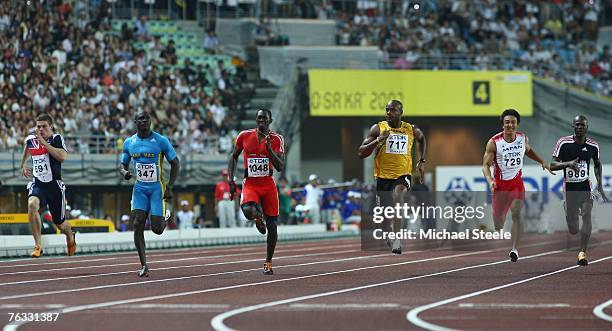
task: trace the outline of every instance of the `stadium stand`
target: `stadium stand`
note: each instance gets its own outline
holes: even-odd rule
[[[462,1],[458,0],[446,1],[431,0],[408,4],[404,2],[392,9],[392,14],[385,16],[375,9],[376,3],[364,4],[353,16],[340,12],[332,15],[338,17],[337,44],[350,46],[379,46],[384,66],[391,69],[461,70],[530,70],[537,76],[578,87],[603,96],[612,96],[612,82],[610,78],[610,62],[609,45],[596,49],[597,20],[602,12],[598,1]],[[416,3],[421,3],[417,11],[414,7]]]
[[[123,139],[133,133],[132,116],[136,109],[144,109],[153,115],[155,129],[170,137],[181,153],[227,153],[237,132],[234,125],[235,115],[245,102],[240,93],[245,79],[243,70],[231,56],[219,52],[218,46],[207,50],[194,33],[184,32],[172,21],[149,21],[143,16],[137,20],[111,20],[105,12],[77,11],[68,4],[58,1],[51,4],[40,4],[11,6],[11,2],[1,2],[0,7],[0,42],[3,60],[0,64],[0,99],[2,120],[0,124],[0,151],[19,150],[35,115],[41,112],[48,112],[57,120],[56,127],[70,138],[68,144],[76,151],[83,153],[115,153],[120,149]]]

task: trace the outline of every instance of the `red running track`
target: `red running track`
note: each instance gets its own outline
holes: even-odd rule
[[[420,249],[413,247],[399,257],[386,252],[362,252],[357,238],[279,244],[275,255],[273,276],[261,275],[262,259],[265,255],[265,245],[259,245],[156,251],[148,252],[151,276],[142,280],[135,275],[140,265],[135,252],[55,258],[0,261],[0,321],[5,331],[38,329],[53,330],[278,330],[374,330],[422,329],[503,330],[528,329],[555,330],[612,330],[612,305],[600,306],[612,298],[612,232],[603,232],[592,235],[589,258],[592,263],[586,267],[576,267],[576,240],[568,241],[566,234],[540,235],[525,235],[518,263],[511,263],[507,259],[509,241],[474,242],[456,246],[452,249]],[[8,323],[12,313],[57,313],[57,320],[50,322]],[[599,305],[597,315],[593,309]]]

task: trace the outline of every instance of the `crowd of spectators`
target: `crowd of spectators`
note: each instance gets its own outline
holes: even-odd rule
[[[242,105],[233,98],[244,81],[244,73],[239,66],[232,75],[228,69],[231,64],[220,60],[214,65],[194,65],[188,58],[177,65],[176,49],[172,40],[165,43],[148,31],[146,17],[142,17],[119,32],[112,30],[107,1],[100,2],[100,6],[87,8],[76,0],[75,7],[57,0],[41,2],[33,1],[28,5],[23,2],[0,2],[0,128],[0,150],[20,150],[23,141],[34,125],[33,120],[40,112],[48,112],[55,120],[55,130],[69,137],[82,137],[68,142],[69,148],[77,152],[90,153],[106,153],[119,151],[123,140],[134,133],[133,115],[140,109],[152,115],[153,129],[168,136],[181,153],[225,153],[229,151],[235,131],[231,119],[232,113]],[[217,45],[209,41],[210,53],[218,51]]]
[[[558,0],[540,1],[527,0],[513,1],[487,0],[430,0],[426,1],[403,1],[391,2],[392,7],[381,10],[377,1],[358,1],[355,14],[348,14],[325,3],[317,7],[318,18],[337,18],[337,45],[376,46],[380,49],[383,62],[387,67],[399,69],[470,70],[530,70],[536,75],[579,87],[604,96],[612,96],[612,81],[610,77],[610,58],[609,47],[595,48],[598,29],[598,18],[602,10],[600,0],[585,0],[563,1]]]
[[[55,128],[67,136],[82,137],[69,142],[71,149],[80,152],[115,152],[120,148],[122,141],[134,131],[132,117],[137,110],[145,110],[153,116],[154,129],[169,136],[181,153],[226,153],[235,134],[230,115],[243,105],[234,98],[244,81],[244,71],[239,67],[234,75],[227,69],[231,64],[220,61],[213,65],[193,63],[187,59],[179,61],[173,40],[164,41],[149,31],[146,17],[140,17],[117,32],[111,28],[108,3],[102,0],[97,7],[87,7],[77,0],[73,5],[56,1],[0,2],[0,150],[17,150],[33,125],[33,119],[41,112],[49,112],[56,120]],[[529,69],[536,75],[580,87],[603,96],[612,96],[609,46],[597,49],[595,42],[601,6],[601,0],[546,1],[450,0],[406,1],[391,1],[383,9],[377,1],[357,1],[354,10],[338,10],[338,2],[322,1],[301,1],[296,8],[307,16],[338,20],[337,43],[342,45],[378,46],[385,65],[398,69]],[[219,54],[219,44],[213,30],[208,30],[203,45],[210,54]]]

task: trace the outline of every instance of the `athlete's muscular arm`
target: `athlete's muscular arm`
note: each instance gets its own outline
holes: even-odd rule
[[[180,168],[180,164],[178,156],[171,161],[169,161],[171,167],[170,172],[170,177],[165,189],[164,196],[163,198],[168,201],[172,199],[172,187],[174,184],[178,176]]]
[[[495,183],[492,177],[491,171],[490,170],[490,166],[495,158],[496,150],[496,146],[492,139],[487,142],[485,152],[483,157],[483,161],[482,168],[483,174],[489,185],[491,191],[494,192],[495,190]]]
[[[547,170],[550,174],[556,175],[551,169],[550,164],[549,164],[542,159],[528,143],[526,143],[526,148],[525,155],[532,159],[540,164],[541,164],[543,170]]]
[[[25,145],[24,143],[24,149],[21,161],[21,165],[20,165],[22,172],[23,176],[27,178],[30,176],[30,170],[29,168],[25,166],[25,163],[30,154],[26,143]]]
[[[577,158],[571,161],[563,162],[562,161],[559,157],[553,157],[553,161],[551,162],[550,169],[553,171],[562,170],[566,168],[571,168],[576,171],[580,170],[578,168],[579,158]]]
[[[126,180],[132,179],[131,178],[132,176],[128,169],[129,169],[129,164],[127,164],[121,163],[119,167],[120,175]]]
[[[389,135],[389,131],[384,131],[381,135],[378,124],[374,124],[371,128],[369,133],[362,143],[358,150],[358,156],[363,159],[371,155],[376,148],[379,142],[384,141]]]
[[[419,153],[419,159],[416,165],[417,170],[419,173],[419,180],[421,184],[424,182],[424,167],[426,151],[426,139],[424,134],[419,128],[412,124],[415,140],[417,142]]]
[[[47,150],[52,157],[61,163],[62,163],[67,159],[68,155],[67,151],[62,148],[58,148],[53,146],[46,141],[46,140],[42,138],[38,132],[36,132],[36,136],[39,141]]]
[[[121,162],[119,166],[119,172],[123,179],[127,180],[131,179],[132,175],[129,171],[129,164],[131,159],[131,155],[129,151],[129,145],[128,141],[130,140],[125,140],[122,147],[122,151]]]
[[[228,181],[230,193],[230,199],[232,199],[236,191],[236,185],[234,179],[234,174],[238,158],[242,152],[243,148],[235,144],[230,155],[228,166]]]
[[[603,190],[602,177],[601,178],[602,172],[602,164],[599,158],[594,157],[593,155],[594,167],[595,175],[597,182],[597,189],[602,196],[603,200],[607,202],[609,201]]]
[[[268,152],[270,156],[272,164],[277,171],[282,172],[284,168],[285,162],[284,157],[284,153],[280,152],[277,154],[272,150],[271,143],[271,135],[267,135],[266,138],[266,143],[265,145]],[[281,150],[285,150],[284,149],[285,146],[281,146]],[[282,141],[281,139],[281,143],[282,145]]]

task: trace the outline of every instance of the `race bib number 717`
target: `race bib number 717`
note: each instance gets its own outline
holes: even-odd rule
[[[408,135],[402,134],[390,134],[386,141],[386,153],[391,154],[407,154],[408,150],[409,140]]]

